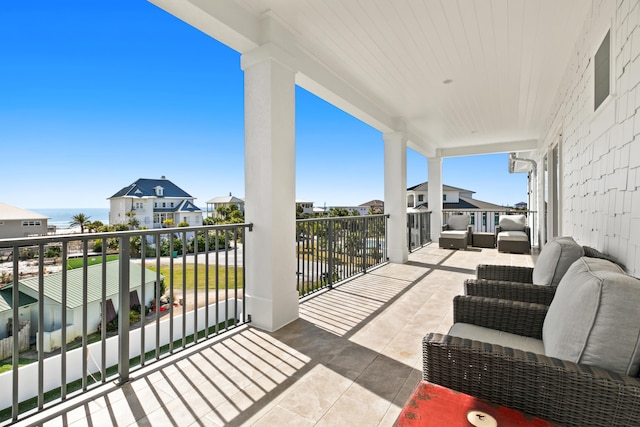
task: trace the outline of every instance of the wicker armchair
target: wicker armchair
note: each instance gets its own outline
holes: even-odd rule
[[[631,426],[640,425],[640,379],[619,374],[597,367],[578,364],[567,361],[497,345],[430,332],[423,340],[423,379],[473,396],[569,427],[608,426]],[[465,322],[536,338],[541,337],[542,325],[548,307],[542,305],[477,297],[459,296],[454,301],[454,312],[455,322]]]
[[[486,265],[482,264],[477,266],[477,279],[467,279],[464,284],[466,295],[472,295],[528,302],[549,305],[555,295],[556,287],[570,266],[584,254],[583,246],[578,245],[571,237],[561,237],[547,243],[540,253],[535,268],[497,265]]]

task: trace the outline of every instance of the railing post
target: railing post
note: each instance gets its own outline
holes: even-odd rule
[[[130,251],[130,236],[127,234],[120,237],[119,270],[119,302],[118,325],[118,371],[119,377],[118,381],[121,385],[129,380],[130,363],[129,356],[129,331],[130,327],[129,322],[130,300],[130,266],[129,262],[131,254]]]
[[[334,276],[334,251],[335,249],[333,239],[333,220],[327,220],[328,224],[328,230],[327,234],[328,244],[328,252],[329,258],[328,262],[329,276],[328,285],[329,289],[333,289],[332,288]]]
[[[363,233],[363,241],[362,262],[362,269],[365,274],[367,272],[368,250],[368,218],[365,216],[363,219],[363,228],[364,226]]]

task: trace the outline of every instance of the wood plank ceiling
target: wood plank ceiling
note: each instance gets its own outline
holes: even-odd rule
[[[394,120],[405,124],[411,136],[411,147],[426,154],[439,150],[458,149],[460,153],[474,154],[493,144],[508,146],[512,143],[536,140],[542,137],[551,118],[553,103],[568,65],[579,34],[592,8],[590,0],[235,0],[236,5],[254,20],[268,15],[292,36],[298,49],[316,60],[362,97]],[[367,122],[366,114],[346,103],[338,106]],[[194,5],[204,0],[189,0]],[[242,15],[227,13],[237,19]],[[231,0],[215,4],[230,4]]]

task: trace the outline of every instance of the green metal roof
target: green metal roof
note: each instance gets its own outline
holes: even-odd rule
[[[11,310],[13,305],[12,294],[11,288],[0,289],[0,312]],[[36,299],[21,292],[19,292],[19,307],[21,307],[32,304],[37,302]]]
[[[67,309],[73,309],[82,306],[83,286],[83,268],[67,270]],[[101,301],[102,296],[102,264],[95,264],[87,267],[87,302]],[[62,303],[62,272],[44,275],[44,295],[54,301]],[[119,293],[119,260],[106,262],[106,294],[108,298]],[[136,288],[141,282],[142,266],[130,261],[130,279],[131,287]],[[33,289],[37,294],[38,290],[38,276],[18,281],[20,285]],[[155,282],[156,272],[145,268],[145,283]]]

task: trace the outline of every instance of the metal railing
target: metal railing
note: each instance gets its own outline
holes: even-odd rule
[[[245,235],[251,224],[228,225],[158,229],[0,240],[0,276],[1,292],[9,296],[10,309],[0,313],[9,313],[12,326],[29,319],[35,350],[20,351],[17,331],[4,329],[7,317],[0,318],[0,338],[12,337],[11,369],[0,374],[0,423],[11,423],[33,411],[41,410],[51,402],[59,402],[108,381],[127,382],[132,371],[246,322],[243,267]]]
[[[364,215],[366,216],[305,219],[296,221],[297,251],[297,286],[298,294],[302,297],[325,288],[330,288],[336,283],[362,273],[366,273],[368,269],[385,263],[388,259],[386,241],[387,215]]]
[[[431,241],[430,223],[431,217],[431,212],[407,213],[407,240],[409,252],[414,251],[422,247]]]

